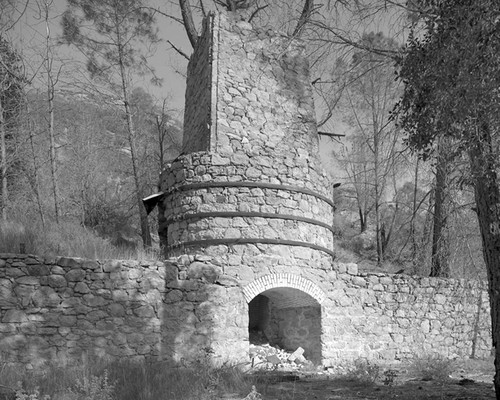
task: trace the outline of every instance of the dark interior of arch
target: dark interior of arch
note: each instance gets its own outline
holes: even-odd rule
[[[273,346],[277,346],[288,351],[293,351],[300,347],[305,350],[304,357],[316,364],[321,364],[321,307],[316,300],[301,290],[283,287],[270,289],[263,292],[249,302],[249,339],[251,344],[260,345],[268,343]]]

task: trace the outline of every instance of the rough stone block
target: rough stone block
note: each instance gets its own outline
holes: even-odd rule
[[[62,300],[60,296],[50,287],[42,287],[35,291],[32,297],[33,303],[36,307],[40,307],[41,308],[50,306],[51,308],[60,304]]]
[[[148,305],[144,305],[134,310],[134,314],[139,317],[144,318],[151,318],[156,316],[156,314],[152,306]]]
[[[183,298],[183,294],[182,291],[174,289],[166,293],[164,300],[165,303],[175,303],[179,301]]]
[[[11,268],[7,267],[1,272],[4,272],[6,277],[14,277],[14,278],[26,275],[23,271],[22,269],[16,268]]]
[[[80,267],[83,260],[78,258],[72,258],[62,257],[57,260],[57,264],[62,267],[76,268]]]
[[[222,273],[222,269],[219,267],[211,264],[207,264],[203,262],[194,262],[190,264],[187,270],[187,275],[188,279],[203,279],[211,283],[215,282]]]
[[[32,276],[44,276],[49,274],[50,273],[50,269],[48,266],[36,264],[37,265],[29,265],[27,268],[28,274]]]
[[[84,278],[86,274],[84,270],[79,268],[75,269],[73,269],[67,272],[65,276],[67,281],[70,282],[75,282],[82,281]]]
[[[351,263],[350,263],[346,265],[347,271],[348,274],[353,275],[357,275],[358,273],[358,268],[357,264]]]
[[[113,272],[120,271],[122,267],[122,265],[120,261],[116,260],[107,260],[103,265],[103,271],[106,272]]]
[[[24,285],[28,285],[37,286],[41,283],[37,277],[29,276],[22,276],[16,279],[16,283]]]
[[[64,276],[58,275],[50,275],[48,279],[49,279],[49,285],[54,288],[62,288],[67,286],[67,282]]]
[[[19,323],[28,322],[28,317],[27,317],[25,312],[20,310],[12,309],[8,309],[5,313],[2,319],[2,323]]]
[[[57,265],[51,267],[51,274],[58,275],[64,275],[66,273],[65,269]]]
[[[60,316],[59,322],[60,326],[65,327],[71,327],[76,325],[77,320],[75,316],[71,315]]]
[[[353,284],[356,286],[361,287],[365,287],[367,286],[367,282],[365,278],[357,276],[354,276],[353,279]]]
[[[85,294],[90,292],[90,290],[86,283],[80,282],[79,282],[75,285],[74,290],[75,293]]]
[[[87,306],[92,307],[96,307],[101,306],[107,303],[107,302],[103,297],[99,296],[94,296],[94,295],[90,293],[91,294],[86,294],[83,296],[84,302]]]

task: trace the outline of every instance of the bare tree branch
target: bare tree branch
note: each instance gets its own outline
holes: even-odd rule
[[[11,25],[2,30],[5,32],[6,32],[13,28],[22,17],[25,13],[26,11],[30,0],[26,0],[24,6],[23,10],[20,12],[18,18],[10,24]]]
[[[207,14],[204,6],[203,0],[199,0],[200,6],[202,13],[203,17],[205,18]]]
[[[293,36],[295,37],[299,36],[302,30],[305,25],[310,19],[314,6],[314,0],[305,0],[303,9],[296,26],[293,32]]]
[[[251,15],[248,20],[248,22],[251,22],[252,20],[258,13],[259,12],[263,10],[269,6],[269,4],[266,4],[266,5],[258,7]]]
[[[182,18],[187,35],[190,42],[193,48],[194,48],[197,43],[198,39],[198,33],[195,25],[193,20],[192,11],[189,0],[179,0],[179,4],[181,9]]]
[[[190,57],[185,53],[177,47],[169,40],[167,40],[167,41],[175,51],[179,53],[182,56],[189,61]]]

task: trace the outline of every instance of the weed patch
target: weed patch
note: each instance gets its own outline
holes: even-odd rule
[[[412,360],[409,367],[409,371],[412,376],[423,381],[436,381],[441,382],[449,380],[454,368],[453,361],[437,354],[427,354],[429,355],[417,356]]]
[[[366,383],[371,384],[375,383],[379,377],[380,373],[380,367],[376,364],[364,359],[358,359],[354,361],[353,366],[347,375],[347,377],[353,380]]]

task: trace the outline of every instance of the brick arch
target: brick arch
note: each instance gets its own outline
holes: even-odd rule
[[[321,305],[326,298],[326,295],[322,289],[310,280],[301,277],[297,275],[285,273],[273,274],[264,276],[246,285],[243,290],[246,301],[249,302],[260,293],[273,288],[284,287],[292,288],[300,290],[306,293],[312,297]]]

